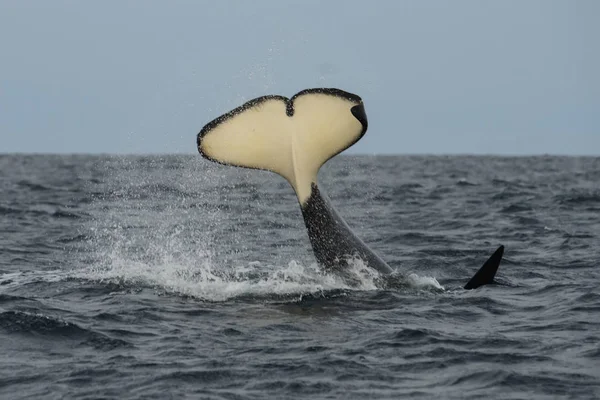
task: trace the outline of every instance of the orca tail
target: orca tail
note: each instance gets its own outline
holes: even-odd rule
[[[250,101],[208,123],[197,136],[198,151],[207,159],[227,165],[272,171],[286,178],[294,189],[301,204],[304,205],[311,195],[312,185],[317,183],[317,175],[320,168],[326,161],[354,144],[365,134],[368,125],[363,103],[359,96],[337,89],[317,88],[300,91],[290,99],[275,95],[261,97]]]
[[[494,283],[494,278],[497,271],[500,263],[502,259],[504,251],[504,247],[502,244],[487,261],[483,265],[464,287],[464,289],[470,290],[471,289],[475,289],[481,286]]]

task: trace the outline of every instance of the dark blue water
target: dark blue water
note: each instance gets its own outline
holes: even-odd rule
[[[354,284],[321,272],[314,260],[295,196],[286,181],[272,174],[213,165],[197,156],[157,156],[145,157],[0,155],[0,397],[8,399],[33,398],[212,398],[216,399],[313,398],[478,398],[519,399],[600,398],[600,158],[544,157],[337,157],[320,174],[320,184],[355,231],[398,272],[383,278],[359,262],[352,266]],[[507,249],[497,277],[503,284],[465,292],[461,287],[501,243]]]

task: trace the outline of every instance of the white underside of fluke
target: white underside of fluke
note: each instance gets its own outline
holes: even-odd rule
[[[219,118],[206,126],[200,134],[199,151],[215,161],[225,164],[272,171],[284,177],[292,185],[301,204],[305,203],[311,192],[311,183],[316,183],[318,170],[325,162],[357,141],[363,132],[363,126],[351,112],[351,108],[359,103],[346,98],[325,93],[310,92],[293,98],[293,115],[288,116],[286,109],[288,100],[282,97],[272,97],[249,103],[231,113]]]

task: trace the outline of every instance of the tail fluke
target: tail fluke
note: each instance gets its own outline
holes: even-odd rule
[[[475,289],[481,286],[494,283],[494,278],[497,271],[500,263],[502,259],[504,250],[504,246],[502,244],[494,253],[483,265],[478,271],[469,281],[463,288],[468,290]]]
[[[223,164],[272,171],[284,177],[293,187],[301,204],[305,203],[311,192],[311,184],[316,183],[318,170],[327,160],[351,146],[363,136],[367,128],[367,121],[362,100],[356,95],[337,89],[308,89],[298,93],[290,99],[282,96],[265,96],[250,101],[208,123],[200,132],[197,138],[198,150],[204,157]]]

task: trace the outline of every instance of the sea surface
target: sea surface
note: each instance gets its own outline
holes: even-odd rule
[[[154,156],[0,155],[0,399],[395,399],[591,399],[600,398],[600,157],[394,156],[340,156],[329,162],[319,174],[320,185],[354,231],[397,271],[390,276],[380,276],[358,260],[350,267],[356,279],[351,283],[321,270],[314,259],[295,195],[283,179],[271,173],[221,166],[194,155]],[[461,288],[500,244],[507,246],[497,277],[500,284],[469,291]]]

